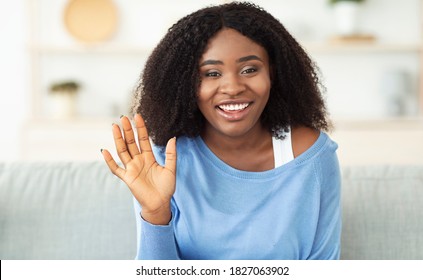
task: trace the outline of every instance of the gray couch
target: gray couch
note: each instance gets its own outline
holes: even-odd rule
[[[132,199],[127,187],[111,174],[103,162],[92,162],[88,163],[0,163],[0,259],[134,259],[136,244],[136,230]],[[423,166],[370,166],[366,167],[342,167],[343,181],[342,198],[343,208],[342,259],[423,259]]]

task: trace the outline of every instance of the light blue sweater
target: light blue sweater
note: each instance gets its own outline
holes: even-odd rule
[[[176,191],[172,200],[172,220],[168,226],[156,226],[148,223],[140,217],[140,206],[135,200],[135,210],[137,214],[138,246],[137,259],[335,259],[339,258],[340,250],[341,217],[340,208],[340,171],[336,153],[337,145],[322,131],[317,141],[305,152],[290,162],[272,170],[261,172],[250,172],[234,169],[219,159],[206,145],[200,137],[194,138],[180,137],[177,141],[177,170]],[[164,165],[164,154],[162,149],[154,148],[157,162]]]

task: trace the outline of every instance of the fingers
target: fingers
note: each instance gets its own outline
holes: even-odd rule
[[[107,150],[102,150],[101,152],[105,161],[109,168],[112,173],[118,177],[122,179],[125,173],[125,170],[121,168],[120,168],[111,155]]]
[[[152,152],[151,144],[150,143],[146,126],[144,121],[140,114],[136,114],[134,117],[135,124],[137,131],[138,136],[138,140],[140,147],[142,153],[147,152]]]
[[[135,140],[134,133],[132,127],[132,126],[129,120],[126,116],[122,116],[121,118],[121,122],[124,135],[124,139],[127,146],[127,148],[131,157],[135,157],[133,156],[140,154],[137,144]]]
[[[174,137],[169,140],[166,146],[166,153],[165,164],[165,168],[169,170],[173,173],[176,174],[176,164],[177,160],[176,145],[176,137]]]
[[[124,139],[123,139],[121,131],[118,125],[114,124],[112,124],[112,128],[113,136],[117,152],[119,157],[124,164],[125,166],[132,158],[128,151],[128,149]]]

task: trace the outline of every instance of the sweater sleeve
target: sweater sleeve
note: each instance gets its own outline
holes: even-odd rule
[[[316,164],[316,170],[320,183],[320,194],[319,217],[311,254],[309,255],[308,259],[313,259],[328,260],[339,259],[340,255],[341,220],[341,207],[340,203],[341,185],[341,177],[339,163],[335,151],[337,147],[336,143],[332,142],[332,148],[330,152],[325,153]]]
[[[168,225],[153,225],[141,218],[141,207],[134,197],[134,205],[137,229],[137,252],[136,259],[151,260],[174,260],[179,259],[176,242],[174,237],[173,216],[172,214],[172,219]]]

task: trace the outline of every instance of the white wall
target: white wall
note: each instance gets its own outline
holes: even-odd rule
[[[9,160],[17,160],[20,156],[20,128],[23,122],[27,118],[30,105],[28,102],[29,78],[28,56],[26,47],[28,27],[25,0],[16,0],[12,1],[0,0],[0,34],[1,38],[0,51],[0,86],[1,84],[0,97],[0,161]]]
[[[28,1],[36,1],[49,9],[40,10],[42,15],[47,15],[49,10],[63,7],[66,0],[0,0],[0,79],[2,86],[0,104],[0,161],[23,159],[28,148],[22,147],[23,138],[22,129],[30,115],[31,104],[29,104],[31,87],[28,48],[28,40],[29,24],[27,7]],[[382,88],[384,71],[391,69],[404,69],[410,73],[412,80],[413,92],[417,92],[419,66],[418,53],[412,51],[394,53],[357,53],[339,52],[335,54],[325,52],[313,54],[323,72],[328,90],[328,104],[333,115],[348,118],[379,118],[386,115],[385,97]],[[167,0],[154,1],[130,0],[114,0],[118,5],[121,19],[119,31],[113,40],[117,42],[129,42],[153,45],[169,25],[183,15],[207,4],[219,2],[219,0],[209,1],[185,0],[177,2],[181,5],[175,7],[175,1]],[[395,0],[368,0],[364,5],[361,26],[362,30],[376,35],[381,42],[416,44],[420,42],[422,33],[420,18],[420,0],[408,0],[399,2]],[[326,0],[257,0],[255,1],[281,20],[290,31],[302,42],[323,41],[333,34],[331,11]],[[52,27],[48,33],[41,27],[40,38],[46,42],[71,43],[75,41],[64,31],[59,12],[55,17],[43,16],[42,25]],[[107,87],[113,88],[112,94],[117,91],[128,92],[130,88],[123,88],[117,80]],[[97,101],[88,98],[82,102],[81,110],[88,113],[90,105]],[[109,107],[109,103],[100,103],[96,102],[100,114]],[[126,71],[138,72],[138,65],[142,63],[135,62]],[[116,57],[110,60],[124,60],[129,58]],[[113,98],[123,99],[116,93]],[[154,25],[155,32],[148,32]],[[52,59],[49,65],[55,65]],[[147,37],[149,33],[154,36]]]

